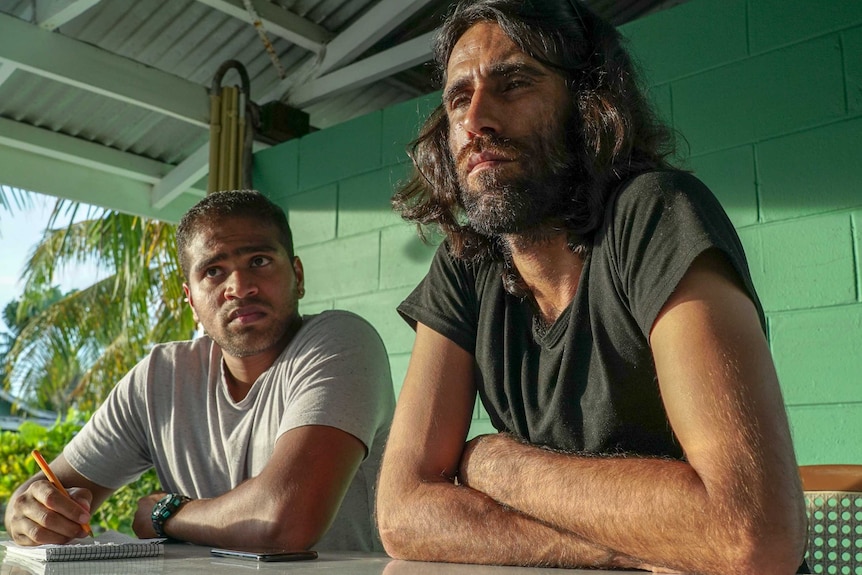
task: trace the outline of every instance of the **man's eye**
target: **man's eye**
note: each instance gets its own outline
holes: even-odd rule
[[[470,98],[465,95],[459,95],[453,97],[449,99],[448,104],[449,109],[453,110],[464,107],[464,106],[468,106],[470,102]]]
[[[214,267],[205,270],[204,274],[205,276],[210,278],[220,276],[221,272],[220,268]]]
[[[505,85],[504,90],[508,91],[528,86],[529,84],[528,82],[520,78],[514,78],[508,80]]]
[[[272,259],[267,257],[261,256],[255,256],[251,261],[251,267],[261,267],[267,265]]]

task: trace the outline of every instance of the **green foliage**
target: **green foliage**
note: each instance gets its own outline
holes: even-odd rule
[[[187,339],[193,335],[195,325],[182,290],[183,280],[176,251],[174,226],[158,221],[91,207],[82,220],[76,217],[82,205],[58,199],[42,241],[31,251],[24,274],[24,291],[15,310],[16,330],[0,350],[3,361],[0,371],[7,388],[14,388],[19,397],[33,407],[63,412],[70,406],[87,409],[95,408],[120,378],[146,354],[154,343]],[[55,275],[67,265],[92,264],[105,275],[90,286],[53,297]],[[71,223],[62,226],[56,224],[67,217]]]
[[[0,432],[0,509],[5,510],[6,504],[16,488],[39,470],[30,454],[33,449],[38,449],[50,461],[60,454],[63,448],[80,429],[89,417],[88,413],[70,410],[65,419],[59,420],[50,428],[46,428],[32,422],[24,422],[18,432]],[[110,529],[133,534],[131,527],[139,498],[161,489],[154,471],[150,470],[133,483],[118,490],[94,513],[92,525],[95,529]]]

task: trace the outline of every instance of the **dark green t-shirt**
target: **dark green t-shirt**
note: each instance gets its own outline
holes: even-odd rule
[[[721,250],[739,274],[765,326],[763,312],[752,284],[742,247],[735,230],[715,197],[700,181],[683,171],[663,171],[644,173],[623,184],[610,198],[604,219],[585,260],[576,295],[569,306],[545,333],[535,331],[531,304],[505,292],[501,277],[503,266],[498,261],[472,264],[451,257],[445,244],[439,248],[427,276],[397,309],[413,327],[417,320],[445,336],[476,357],[478,392],[495,428],[536,444],[562,450],[605,454],[628,453],[652,456],[683,457],[662,405],[648,336],[656,316],[697,255],[712,247]]]

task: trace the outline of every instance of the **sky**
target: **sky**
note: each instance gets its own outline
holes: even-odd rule
[[[24,284],[20,280],[28,257],[41,238],[56,198],[30,192],[23,192],[30,196],[32,205],[29,209],[21,209],[13,205],[12,212],[0,207],[0,311],[8,303],[20,296]],[[98,278],[98,272],[95,267],[82,266],[64,270],[55,278],[62,291],[84,287],[93,283]],[[4,194],[11,201],[11,189],[2,185]],[[6,331],[7,327],[0,317],[0,329]],[[86,212],[85,208],[78,212]]]

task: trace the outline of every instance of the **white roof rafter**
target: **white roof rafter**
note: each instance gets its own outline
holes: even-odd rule
[[[303,84],[290,94],[289,100],[294,107],[301,107],[311,105],[326,97],[332,96],[364,86],[427,61],[431,55],[431,41],[436,32],[432,31],[365,59]]]
[[[318,71],[319,75],[338,69],[354,61],[378,41],[432,1],[433,0],[381,0],[353,24],[343,31],[327,45],[325,54]]]
[[[100,0],[35,0],[35,14],[37,24],[42,28],[49,31],[57,28],[70,21],[100,2]]]
[[[6,82],[6,81],[18,68],[13,63],[0,61],[0,85]]]
[[[332,34],[324,28],[312,22],[279,7],[272,3],[253,0],[253,5],[258,14],[267,33],[286,40],[314,53],[319,53],[332,38]],[[250,18],[242,0],[196,0],[199,2],[239,20],[249,21]]]
[[[209,103],[206,88],[183,79],[64,36],[44,30],[13,17],[0,14],[0,63],[12,64],[20,69],[114,99],[145,108],[203,127],[208,127]]]

